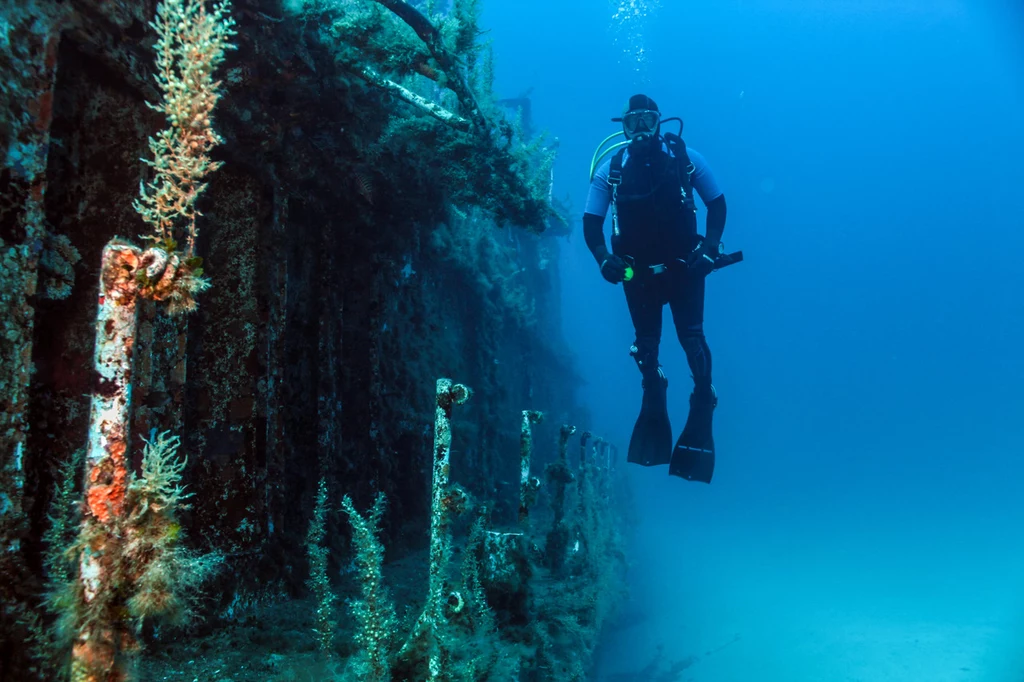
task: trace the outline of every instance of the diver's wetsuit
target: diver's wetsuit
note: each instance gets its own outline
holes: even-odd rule
[[[686,259],[698,239],[693,203],[681,201],[678,172],[689,170],[684,162],[678,163],[663,143],[661,149],[644,155],[624,153],[621,162],[621,183],[617,189],[618,235],[612,235],[612,253],[620,257],[630,256],[635,262],[635,277],[623,285],[636,335],[635,358],[646,380],[656,376],[659,368],[658,353],[662,330],[662,308],[667,303],[670,307],[678,336],[694,378],[696,395],[707,396],[711,393],[711,355],[703,331],[705,277],[691,276],[684,267],[670,267],[659,274],[652,274],[648,266],[674,263],[676,259]],[[612,190],[609,180],[611,160],[597,171],[591,184],[584,215],[584,235],[588,246],[599,262],[605,247],[603,223],[612,199]],[[703,156],[691,148],[685,147],[692,168],[688,181],[708,208],[708,235],[720,240],[725,220],[725,199]]]

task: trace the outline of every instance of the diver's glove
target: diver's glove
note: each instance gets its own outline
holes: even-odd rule
[[[621,283],[625,278],[627,266],[625,262],[619,257],[603,249],[598,255],[598,261],[601,273],[605,280],[613,284]]]
[[[717,259],[722,252],[722,247],[721,242],[713,242],[707,239],[702,239],[698,245],[691,252],[686,261],[688,270],[691,274],[701,277],[708,275],[713,271]]]

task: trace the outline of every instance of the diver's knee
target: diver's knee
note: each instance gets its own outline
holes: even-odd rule
[[[705,375],[709,370],[711,353],[704,334],[702,330],[698,329],[694,329],[680,334],[679,339],[682,347],[687,357],[688,362],[695,373],[698,372]]]
[[[702,329],[699,328],[695,329],[687,329],[679,334],[679,340],[681,345],[688,354],[691,352],[700,352],[707,348],[707,343],[706,338]]]
[[[639,339],[630,347],[630,353],[644,377],[653,376],[657,374],[659,366],[658,355],[658,344]]]

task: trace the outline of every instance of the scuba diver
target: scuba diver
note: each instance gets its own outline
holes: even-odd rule
[[[725,254],[721,242],[726,220],[726,200],[703,156],[682,141],[682,121],[677,118],[662,119],[656,103],[645,94],[632,95],[621,118],[611,119],[622,124],[622,132],[608,137],[598,148],[622,134],[627,139],[602,152],[601,156],[616,152],[594,172],[600,157],[596,151],[591,169],[591,182],[583,219],[584,238],[606,281],[622,285],[636,335],[630,352],[642,375],[643,400],[630,442],[628,461],[647,466],[669,464],[669,475],[710,483],[714,467],[713,414],[718,398],[712,383],[712,358],[703,330],[705,277],[716,269],[741,260],[743,253]],[[694,383],[686,425],[674,448],[667,404],[667,378],[659,362],[663,306],[669,304],[678,337],[684,350]],[[698,235],[694,190],[707,208],[705,236]],[[606,245],[603,224],[611,207],[611,251]],[[679,121],[679,134],[661,133],[662,122]]]

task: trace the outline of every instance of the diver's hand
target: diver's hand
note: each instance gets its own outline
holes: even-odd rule
[[[696,276],[704,277],[713,271],[716,260],[720,253],[720,242],[711,242],[705,239],[692,251],[687,259],[687,266],[690,273]]]
[[[606,252],[600,260],[600,271],[605,280],[613,284],[621,283],[625,277],[627,265],[622,259],[615,255]]]

